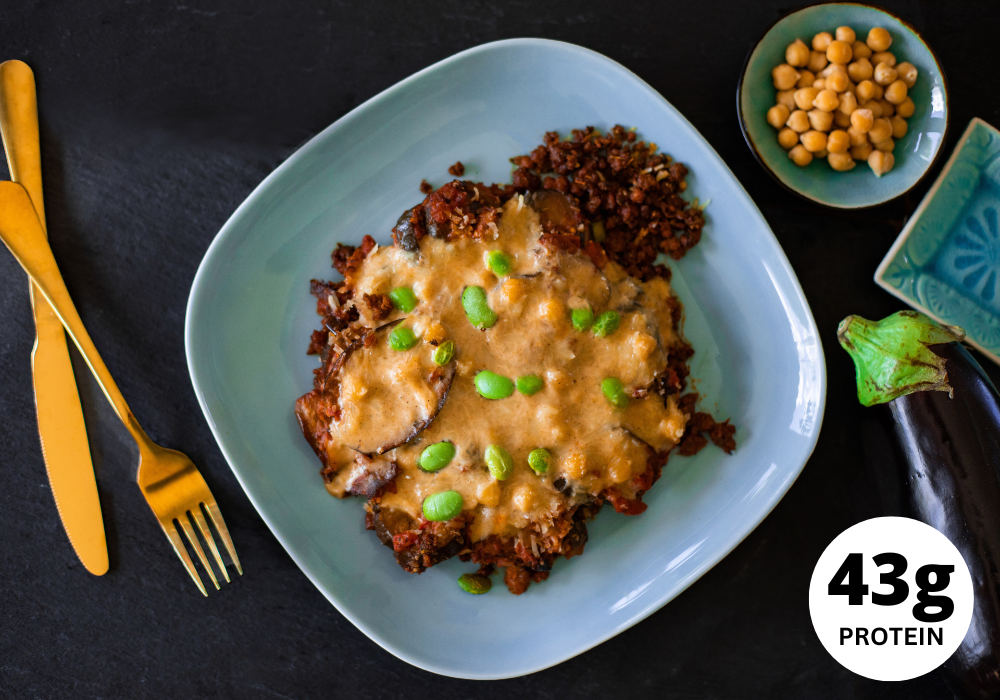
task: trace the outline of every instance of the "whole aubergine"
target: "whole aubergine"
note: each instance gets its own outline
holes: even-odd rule
[[[964,336],[962,328],[940,325],[922,313],[904,310],[876,323],[853,315],[841,321],[837,336],[856,364],[858,398],[864,406],[881,405],[891,416],[894,439],[909,515],[938,529],[957,547],[969,567],[974,587],[973,619],[960,647],[941,669],[950,686],[960,697],[978,700],[1000,698],[1000,394],[977,362],[960,343]]]

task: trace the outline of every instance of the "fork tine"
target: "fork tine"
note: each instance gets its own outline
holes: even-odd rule
[[[231,559],[236,567],[239,574],[243,574],[240,562],[236,553],[235,548],[221,513],[215,501],[214,499],[205,501],[205,505],[215,527],[223,541],[229,554]]]
[[[194,519],[199,532],[211,551],[218,566],[227,583],[231,582],[225,565],[218,549],[211,531],[207,523],[199,505],[192,509],[190,512]]]
[[[183,530],[188,540],[194,549],[205,570],[218,591],[220,587],[214,572],[206,556],[192,527],[187,513],[183,513],[177,519]]]
[[[161,527],[173,546],[174,550],[182,561],[189,574],[205,597],[209,596],[188,554],[185,546],[179,534],[171,521],[168,526],[161,522]]]

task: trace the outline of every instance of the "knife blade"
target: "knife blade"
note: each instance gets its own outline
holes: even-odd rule
[[[104,525],[82,409],[64,330],[60,321],[40,292],[29,281],[31,301],[36,325],[36,340],[31,356],[34,392],[42,452],[51,488],[62,523],[77,556],[90,573],[101,576],[108,571],[109,565]],[[30,197],[43,228],[45,221],[42,193],[41,163],[35,82],[31,69],[21,61],[12,60],[0,64],[0,129],[12,180],[24,186]]]

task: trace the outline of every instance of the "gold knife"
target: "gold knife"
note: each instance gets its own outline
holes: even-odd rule
[[[41,446],[51,488],[61,520],[74,550],[86,569],[93,574],[102,575],[108,571],[109,565],[105,534],[97,487],[81,405],[63,326],[51,307],[33,283],[29,282],[37,335],[32,354],[33,381]],[[0,129],[12,180],[25,187],[44,230],[45,222],[43,203],[39,135],[34,77],[30,68],[21,61],[13,60],[0,64]]]

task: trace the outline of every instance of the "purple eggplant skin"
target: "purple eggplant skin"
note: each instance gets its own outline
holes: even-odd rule
[[[931,351],[943,358],[952,395],[944,391],[916,391],[881,405],[892,414],[895,441],[899,449],[904,475],[904,501],[908,501],[909,515],[941,531],[957,547],[969,567],[974,587],[974,607],[972,621],[963,643],[941,669],[958,697],[979,700],[1000,699],[1000,395],[979,364],[959,342],[929,346]]]

